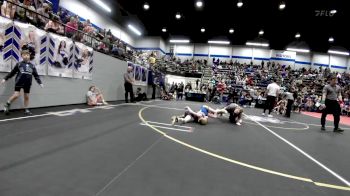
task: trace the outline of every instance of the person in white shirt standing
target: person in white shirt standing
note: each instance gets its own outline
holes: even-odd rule
[[[265,115],[266,110],[268,109],[269,111],[268,117],[274,117],[271,114],[273,108],[280,92],[280,87],[276,82],[278,81],[275,79],[273,79],[273,82],[267,86],[267,92],[266,90],[267,99],[265,103],[264,110],[262,114],[263,115]]]

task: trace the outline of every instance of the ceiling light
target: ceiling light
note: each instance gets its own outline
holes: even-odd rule
[[[328,41],[331,43],[333,43],[334,42],[334,38],[332,37],[330,37]]]
[[[263,35],[264,33],[263,29],[262,31],[261,29],[259,32],[259,35]]]
[[[267,43],[260,43],[250,42],[246,42],[246,45],[251,46],[256,46],[267,47],[270,45]]]
[[[171,40],[168,42],[173,43],[188,43],[191,41],[189,40]]]
[[[328,53],[332,54],[336,54],[348,56],[350,55],[349,52],[345,52],[333,50],[328,50]]]
[[[309,49],[305,49],[291,48],[287,48],[288,51],[291,51],[303,53],[308,53],[311,51]]]
[[[337,13],[337,10],[332,10],[329,12],[333,15]]]
[[[228,41],[223,41],[209,40],[208,43],[211,44],[220,44],[227,45],[231,43]]]
[[[196,7],[201,8],[203,6],[203,2],[201,1],[197,1],[196,3]]]
[[[205,28],[201,28],[201,32],[204,33],[205,32]]]
[[[239,8],[243,6],[243,2],[242,1],[238,1],[237,6],[238,8],[239,6]]]
[[[100,0],[93,0],[95,3],[104,9],[108,12],[109,12],[113,11],[104,3]]]
[[[167,30],[168,29],[164,28],[163,27],[162,32],[167,32]]]
[[[129,29],[139,36],[143,35],[142,34],[139,30],[134,27],[133,25],[129,24],[128,27]]]
[[[230,28],[232,29],[229,29],[229,33],[232,33],[230,34],[234,33],[234,29]]]
[[[301,37],[300,33],[297,33],[295,36],[295,38],[300,38]]]
[[[148,3],[146,2],[143,7],[145,10],[148,10],[150,7]]]
[[[177,13],[175,17],[177,18],[175,19],[181,19],[181,14],[179,13]]]
[[[286,5],[283,1],[279,6],[280,11],[281,10],[285,9]]]

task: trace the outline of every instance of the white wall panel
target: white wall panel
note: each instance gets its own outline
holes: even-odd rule
[[[85,19],[90,19],[91,22],[101,28],[110,29],[113,35],[132,46],[134,45],[134,38],[123,28],[111,19],[104,17],[92,8],[79,1],[73,0],[60,0],[60,6],[66,9],[75,14],[76,14]]]

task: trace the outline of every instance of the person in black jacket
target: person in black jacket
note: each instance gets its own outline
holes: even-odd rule
[[[32,82],[33,75],[35,79],[40,86],[43,87],[42,81],[41,81],[39,76],[35,67],[30,61],[30,51],[28,50],[22,50],[21,55],[23,59],[24,60],[16,64],[12,71],[0,82],[0,86],[4,83],[9,79],[16,75],[15,84],[15,91],[13,95],[9,98],[7,102],[4,106],[4,110],[5,114],[9,114],[10,107],[11,103],[17,99],[20,95],[20,90],[23,89],[24,93],[24,103],[25,115],[29,115],[33,114],[29,111],[28,107],[29,103],[29,95]]]

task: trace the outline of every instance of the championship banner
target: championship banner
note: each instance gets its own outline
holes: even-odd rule
[[[47,37],[48,39],[48,71],[48,75],[52,76],[73,78],[73,72],[72,68],[74,60],[73,55],[74,44],[73,43],[71,39],[57,35],[49,33]]]
[[[38,29],[35,26],[28,24],[18,22],[14,22],[14,27],[17,29],[21,36],[20,39],[20,47],[19,56],[20,56],[21,50],[29,50],[31,54],[31,61],[35,66],[39,75],[46,75],[47,71],[47,45],[48,41],[47,34],[45,31]],[[22,61],[22,58],[20,57],[18,61]]]
[[[74,78],[86,79],[87,80],[92,80],[93,62],[93,49],[90,47],[83,45],[85,44],[79,43],[75,43],[74,58]]]
[[[13,22],[10,20],[6,18],[0,16],[0,72],[10,72],[11,70],[12,61],[14,61],[14,64],[18,62],[19,58],[18,54],[13,53],[13,47],[14,49],[13,43],[13,39],[12,35],[14,34],[14,29]],[[16,44],[19,47],[18,41]]]
[[[283,51],[273,50],[272,49],[271,54],[270,62],[273,62],[281,64],[283,66],[294,66],[296,57],[296,52],[288,51]]]

